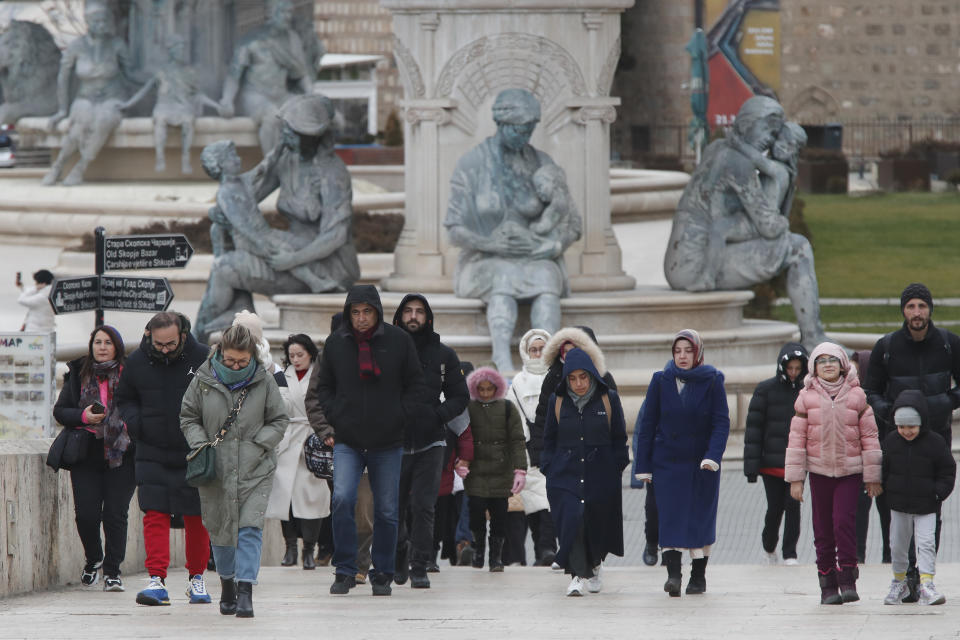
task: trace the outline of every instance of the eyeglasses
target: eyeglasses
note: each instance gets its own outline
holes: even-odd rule
[[[160,343],[153,341],[152,342],[153,347],[159,351],[175,349],[179,344],[179,340],[175,340],[168,342]]]
[[[821,357],[816,359],[815,364],[837,364],[840,362],[839,358],[831,356]]]
[[[250,358],[240,359],[242,360],[236,360],[232,358],[223,356],[222,361],[224,365],[230,368],[238,368],[242,369],[249,365],[250,361]]]

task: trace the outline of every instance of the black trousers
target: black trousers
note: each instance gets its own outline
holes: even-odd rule
[[[425,571],[427,563],[433,560],[434,510],[439,490],[442,468],[445,458],[446,448],[442,446],[435,446],[418,453],[404,454],[402,458],[399,491],[399,514],[398,549],[409,542],[412,548],[410,563],[413,572]]]
[[[644,529],[646,542],[646,546],[652,549],[656,549],[659,545],[659,522],[655,491],[653,482],[649,482],[644,484],[644,491],[646,492],[644,505],[645,519]]]
[[[121,466],[111,469],[105,463],[98,461],[76,467],[70,472],[74,500],[76,525],[84,550],[87,563],[91,564],[103,561],[103,572],[105,576],[119,576],[126,549],[129,505],[135,489],[134,461],[132,456],[124,456]],[[104,532],[105,552],[101,544],[101,524]]]
[[[527,517],[523,511],[516,511],[510,512],[508,509],[507,518],[507,533],[504,546],[502,552],[502,561],[507,565],[518,563],[523,566],[527,566],[526,557]]]
[[[782,554],[783,559],[797,558],[796,546],[800,533],[800,503],[790,496],[790,484],[780,478],[761,474],[767,501],[767,506],[761,538],[764,550],[769,553],[775,552],[779,537],[780,525],[785,516],[783,533]]]
[[[434,552],[440,551],[440,559],[456,559],[456,531],[460,513],[462,500],[465,492],[461,491],[455,494],[451,494],[438,497],[435,507],[434,530]]]
[[[528,515],[527,519],[534,545],[535,560],[539,560],[548,552],[555,555],[557,549],[557,545],[556,536],[551,514],[547,508],[542,510]]]
[[[470,517],[470,528],[474,535],[477,545],[484,544],[486,537],[486,511],[490,512],[490,538],[505,538],[507,533],[508,499],[473,496],[469,496],[468,504]]]
[[[287,542],[292,542],[295,544],[298,537],[303,539],[304,545],[313,545],[317,543],[320,537],[322,522],[322,518],[312,519],[297,518],[293,514],[291,505],[288,516],[288,520],[282,520],[281,525],[282,535]]]

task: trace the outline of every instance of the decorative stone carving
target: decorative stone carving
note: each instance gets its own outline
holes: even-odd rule
[[[598,76],[596,90],[597,96],[609,97],[618,61],[621,53],[621,38],[618,36],[608,52],[603,65]]]
[[[398,37],[394,36],[393,41],[395,56],[404,81],[404,85],[407,93],[411,98],[421,98],[425,97],[426,91],[422,76],[418,65],[410,51],[406,46]]]
[[[783,109],[774,99],[756,95],[743,103],[728,138],[715,141],[706,148],[702,160],[685,189],[675,216],[664,262],[665,277],[672,288],[690,291],[705,291],[743,289],[769,280],[783,271],[788,272],[787,287],[800,329],[802,342],[809,350],[826,339],[819,316],[819,299],[812,247],[804,236],[789,232],[789,206],[796,169],[796,159],[807,138],[798,125],[784,122]]]
[[[0,123],[12,124],[23,116],[51,116],[57,109],[56,76],[60,63],[61,53],[49,32],[42,26],[36,23],[14,20],[0,38]]]
[[[616,121],[616,110],[613,106],[607,105],[601,106],[586,106],[577,108],[572,119],[578,124],[584,125],[593,120],[599,120],[606,124],[610,124]]]

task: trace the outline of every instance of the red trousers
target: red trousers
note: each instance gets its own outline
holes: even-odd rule
[[[150,510],[145,513],[143,521],[146,556],[145,566],[149,575],[166,578],[170,560],[170,514]],[[185,528],[185,544],[186,566],[190,576],[202,574],[206,568],[210,552],[209,535],[202,523],[201,516],[183,516]]]

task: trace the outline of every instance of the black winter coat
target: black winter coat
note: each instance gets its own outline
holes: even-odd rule
[[[788,343],[781,349],[777,363],[777,375],[758,384],[750,401],[745,428],[743,468],[749,482],[755,482],[761,468],[783,468],[791,421],[794,414],[794,403],[808,371],[808,355],[806,349],[798,343]],[[802,362],[801,374],[792,383],[786,373],[787,362],[796,358]]]
[[[415,334],[410,334],[414,342],[424,377],[423,394],[405,425],[404,450],[408,453],[420,451],[434,443],[446,441],[446,424],[464,412],[469,401],[469,393],[456,351],[440,342],[440,337],[433,329],[433,313],[426,298],[419,294],[408,294],[401,300],[393,319],[393,324],[402,328],[402,310],[410,299],[420,300],[425,307],[427,318],[426,326]],[[445,400],[440,401],[441,392]]]
[[[882,472],[884,494],[890,509],[909,514],[927,514],[936,512],[939,504],[950,495],[954,487],[956,471],[956,464],[949,448],[938,434],[921,425],[920,433],[913,441],[907,441],[895,430],[884,438]],[[912,390],[900,394],[893,409],[908,405],[918,410],[923,421],[926,422],[926,407],[921,392]]]
[[[358,449],[384,449],[402,446],[407,416],[415,414],[422,389],[423,373],[413,340],[405,330],[383,322],[382,304],[376,288],[371,285],[357,285],[352,288],[345,299],[343,324],[327,338],[319,365],[316,398],[333,429],[336,441]],[[377,377],[360,379],[358,359],[359,346],[351,330],[350,308],[353,303],[365,303],[375,307],[379,316],[379,322],[370,341],[372,356],[382,373]]]
[[[952,382],[960,383],[960,337],[952,333],[939,330],[931,321],[925,338],[918,342],[913,340],[906,326],[878,340],[872,351],[863,386],[869,403],[873,407],[881,443],[885,441],[886,434],[896,430],[892,420],[892,407],[900,392],[907,389],[921,390],[925,395],[929,411],[929,428],[939,434],[949,446],[952,440],[951,417],[952,411],[960,406],[960,388],[951,388]]]
[[[85,424],[82,419],[82,415],[85,408],[80,406],[80,398],[82,393],[80,372],[86,357],[82,357],[67,363],[68,371],[64,377],[64,382],[60,393],[53,409],[53,416],[57,422],[67,428],[83,428]],[[95,438],[91,435],[87,453],[83,460],[76,464],[71,468],[105,469],[104,440]],[[122,464],[132,464],[135,446],[132,442],[124,453]]]
[[[187,333],[184,348],[177,358],[167,361],[153,357],[150,336],[143,337],[139,348],[128,357],[118,387],[117,402],[131,438],[136,444],[136,479],[138,490],[138,501],[141,509],[181,515],[201,515],[198,491],[184,481],[187,454],[190,449],[180,427],[180,409],[184,393],[209,352],[209,347]]]

